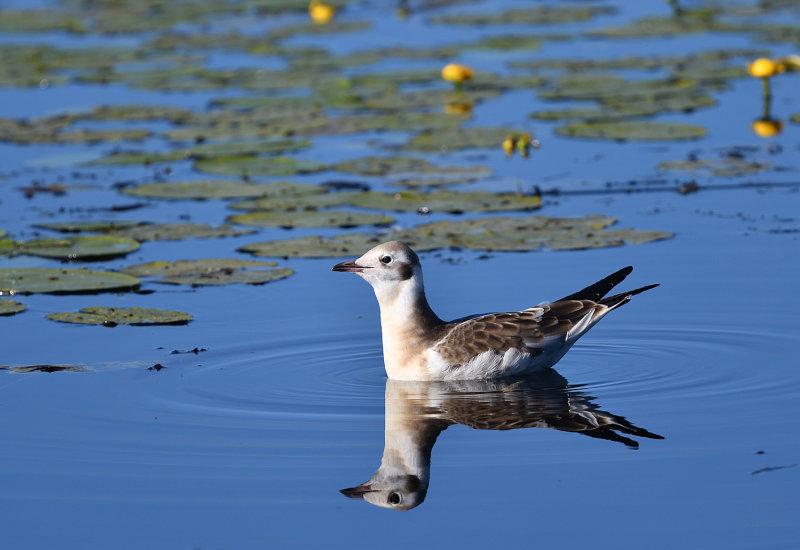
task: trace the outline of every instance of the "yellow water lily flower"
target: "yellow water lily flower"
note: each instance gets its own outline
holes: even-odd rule
[[[503,141],[501,146],[507,157],[512,157],[516,144],[516,140],[515,136],[510,134]]]
[[[753,122],[751,126],[752,131],[760,137],[767,138],[780,134],[783,127],[783,122],[779,120],[769,119],[758,119]]]
[[[334,7],[319,0],[311,0],[309,7],[309,15],[314,24],[322,25],[327,23],[332,20],[335,14],[335,9]]]
[[[474,73],[473,69],[465,65],[454,63],[449,63],[441,70],[441,76],[444,80],[458,84],[459,84],[474,77]]]
[[[767,58],[759,58],[748,64],[748,71],[751,76],[759,78],[766,78],[772,76],[780,71],[779,63]]]

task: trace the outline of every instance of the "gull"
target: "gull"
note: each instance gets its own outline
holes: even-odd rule
[[[526,374],[554,366],[577,340],[609,312],[627,303],[633,296],[659,285],[655,284],[603,298],[634,269],[629,266],[579,291],[554,302],[530,307],[521,311],[475,315],[448,322],[441,320],[430,307],[425,295],[421,265],[417,254],[405,244],[398,241],[391,241],[376,246],[356,260],[336,264],[331,270],[356,274],[372,285],[379,304],[385,369],[389,379],[418,381],[489,379]]]
[[[593,396],[573,387],[553,368],[527,377],[497,380],[464,380],[423,382],[387,380],[385,395],[385,445],[379,468],[365,483],[339,491],[349,498],[360,499],[379,507],[404,511],[420,505],[426,498],[430,482],[432,450],[440,434],[449,427],[457,424],[480,430],[512,430],[526,428],[545,428],[624,444],[628,449],[638,449],[639,443],[631,437],[660,439],[664,437],[637,426],[623,417],[600,409]]]

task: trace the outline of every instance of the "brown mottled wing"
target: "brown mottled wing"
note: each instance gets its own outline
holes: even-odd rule
[[[491,350],[501,353],[513,348],[538,356],[543,347],[553,344],[558,345],[563,344],[570,329],[584,317],[606,307],[589,300],[565,300],[546,305],[538,306],[517,312],[488,314],[459,323],[454,323],[444,338],[437,343],[435,349],[446,362],[455,365],[461,366],[478,354]]]

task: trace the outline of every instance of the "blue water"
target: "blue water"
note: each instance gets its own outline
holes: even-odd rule
[[[451,547],[534,546],[572,548],[796,548],[800,535],[797,519],[800,468],[797,273],[800,262],[800,190],[792,185],[754,189],[545,197],[541,215],[574,216],[596,213],[616,216],[621,227],[674,231],[674,239],[649,244],[580,251],[488,254],[448,250],[421,254],[429,300],[441,318],[454,318],[477,312],[519,309],[568,294],[624,266],[636,266],[626,286],[662,283],[601,322],[557,365],[555,374],[521,386],[403,388],[386,382],[382,364],[378,310],[370,288],[354,276],[329,272],[336,259],[284,261],[297,274],[269,285],[192,288],[145,284],[152,294],[17,297],[29,310],[13,317],[0,317],[0,365],[73,365],[81,372],[0,372],[0,539],[4,548],[76,548]],[[550,124],[523,120],[530,111],[554,106],[527,92],[513,92],[476,108],[476,124],[528,124],[544,145],[530,160],[506,159],[499,149],[430,156],[443,164],[462,160],[491,165],[497,177],[479,186],[491,190],[527,188],[595,189],[612,182],[658,178],[711,186],[747,182],[797,182],[799,127],[788,123],[779,136],[765,141],[750,132],[750,122],[760,114],[760,83],[746,79],[715,95],[718,107],[660,118],[707,125],[710,136],[697,142],[660,144],[606,143],[555,137]],[[110,187],[117,180],[149,181],[156,168],[76,169],[75,160],[110,150],[113,146],[1,146],[0,226],[18,238],[35,236],[31,224],[44,220],[107,219],[113,215],[84,208],[137,202]],[[409,512],[392,512],[339,493],[367,481],[379,468],[383,454],[441,428],[430,455],[428,490]],[[214,94],[159,94],[119,88],[69,86],[44,90],[0,90],[1,116],[39,116],[106,103],[148,102],[201,108]],[[255,241],[310,234],[335,234],[339,231],[261,229],[256,235],[222,239],[147,243],[129,257],[91,265],[111,269],[164,258],[245,257],[234,249]],[[192,312],[196,320],[180,327],[91,327],[53,323],[44,314],[96,305],[154,307]],[[642,48],[652,54],[733,45],[763,48],[745,36],[700,35],[664,40],[550,43],[532,55],[617,56]],[[710,158],[733,146],[754,147],[748,158],[784,168],[734,179],[658,172],[657,162],[684,158],[693,151]],[[155,201],[112,218],[221,223],[229,212],[223,201]],[[335,161],[372,152],[374,134],[320,138],[302,157]],[[662,439],[624,434],[616,441],[567,430],[564,422],[593,419],[609,414]],[[784,119],[800,110],[797,75],[782,75],[773,88],[775,115]],[[571,31],[668,11],[665,2],[642,2],[588,24],[551,28]],[[15,187],[60,179],[89,183],[62,196],[25,199]],[[330,44],[336,52],[377,46],[381,32],[337,36]],[[479,429],[487,407],[525,426],[517,429]],[[381,3],[353,3],[344,15],[380,19]],[[58,262],[25,256],[0,260],[0,266],[59,266]],[[172,178],[198,177],[187,163],[175,163]],[[437,39],[429,33],[409,40],[420,47]],[[381,28],[403,29],[403,21],[381,19]],[[480,2],[475,9],[528,4]],[[398,214],[403,226],[429,220]],[[408,23],[421,32],[428,28],[419,15]],[[314,182],[332,178],[324,173],[297,179]],[[472,36],[468,26],[446,40]],[[512,414],[498,405],[510,401],[519,405]],[[765,44],[776,53],[785,53],[785,45]],[[96,176],[72,179],[73,170]]]

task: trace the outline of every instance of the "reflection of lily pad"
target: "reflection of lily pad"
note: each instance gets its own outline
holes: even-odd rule
[[[23,294],[44,293],[63,294],[127,290],[137,286],[141,283],[137,278],[118,273],[77,269],[16,268],[0,269],[0,294]]]
[[[231,259],[205,259],[201,260],[188,260],[173,262],[160,261],[134,265],[123,270],[124,273],[140,277],[161,276],[156,282],[172,284],[180,284],[196,286],[233,284],[237,283],[256,284],[262,284],[288,277],[294,272],[290,268],[274,268],[275,263],[249,260]]]
[[[553,218],[534,216],[522,218],[485,218],[452,222],[440,222],[423,225],[409,230],[393,232],[385,235],[356,234],[340,235],[332,238],[312,237],[253,243],[239,249],[257,256],[274,257],[335,257],[359,255],[379,242],[391,240],[401,240],[421,251],[452,247],[487,250],[525,251],[546,248],[565,250],[618,246],[628,243],[636,244],[669,238],[672,234],[661,231],[639,231],[628,229],[607,229],[615,222],[614,218],[593,215],[582,218]]]
[[[39,239],[14,243],[13,252],[57,259],[87,261],[111,258],[125,255],[140,248],[138,242],[128,238],[104,235],[95,236],[76,236],[72,237]]]
[[[325,192],[323,188],[314,185],[289,182],[274,182],[261,184],[222,180],[203,180],[199,181],[144,184],[124,189],[123,193],[134,196],[167,199],[220,199],[279,196],[293,196]]]
[[[390,216],[371,213],[333,210],[295,210],[291,211],[279,210],[263,210],[229,217],[227,221],[243,225],[290,228],[297,227],[339,227],[346,228],[367,225],[389,225],[396,220]]]
[[[68,312],[52,313],[45,316],[49,319],[60,322],[81,324],[100,325],[111,327],[119,325],[147,326],[152,325],[183,325],[192,320],[192,316],[186,313],[175,311],[146,308],[138,308],[91,307],[82,309],[78,312]]]
[[[27,308],[24,304],[12,300],[0,299],[0,316],[9,316],[23,311]]]
[[[204,224],[184,223],[176,223],[172,224],[155,224],[143,225],[113,232],[113,235],[132,239],[139,242],[166,240],[181,240],[189,238],[198,238],[203,239],[239,236],[251,233],[253,231],[236,229],[228,225],[216,227]]]
[[[326,166],[311,160],[296,159],[289,157],[233,157],[196,161],[195,168],[200,171],[217,174],[241,176],[280,176],[309,173],[325,170]]]
[[[596,121],[592,122],[570,124],[556,128],[555,132],[561,136],[589,139],[645,141],[672,141],[694,139],[700,138],[706,135],[706,129],[701,126],[678,123],[639,121]]]
[[[458,150],[469,148],[499,148],[501,144],[507,135],[523,133],[512,129],[497,127],[474,127],[462,128],[458,127],[423,131],[415,135],[404,145],[402,149],[430,152],[438,152]]]
[[[63,222],[41,223],[35,224],[34,227],[52,230],[64,233],[95,232],[106,232],[126,229],[146,224],[148,222],[138,221],[75,221],[73,222]]]
[[[486,191],[459,191],[438,189],[430,192],[425,192],[414,190],[405,190],[392,193],[385,193],[368,191],[341,192],[297,198],[277,199],[259,199],[251,201],[244,201],[231,204],[230,208],[244,210],[260,210],[314,208],[349,206],[369,209],[399,211],[446,212],[450,213],[531,210],[541,207],[541,199],[536,196],[513,193],[494,193]]]

